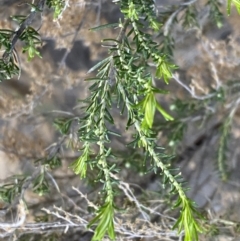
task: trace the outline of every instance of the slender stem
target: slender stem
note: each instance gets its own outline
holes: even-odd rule
[[[28,16],[23,22],[20,26],[18,30],[13,34],[11,42],[11,47],[9,51],[5,51],[3,55],[3,60],[8,61],[8,59],[14,49],[15,46],[20,37],[27,27],[31,24],[35,17],[37,13],[37,11],[32,11]],[[46,0],[39,0],[39,1],[37,5],[37,9],[40,9],[38,10],[42,11]]]
[[[187,199],[186,195],[183,190],[182,186],[178,183],[174,177],[170,172],[167,166],[162,162],[160,160],[151,144],[152,144],[151,141],[148,140],[142,132],[141,130],[140,123],[137,119],[137,118],[133,116],[134,125],[136,129],[140,136],[141,141],[144,143],[145,143],[145,147],[146,149],[153,158],[153,159],[156,164],[163,172],[167,177],[171,183],[176,189],[178,191],[179,195],[182,200]],[[125,102],[127,108],[129,112],[133,113],[132,108],[130,105],[130,102],[124,89],[121,83],[119,81],[118,86],[119,90],[121,93]]]
[[[105,144],[106,139],[106,135],[105,118],[106,101],[105,98],[104,99],[102,95],[102,102],[100,112],[100,120],[101,120],[99,124],[100,132],[99,140],[98,144],[100,148],[100,159],[98,162],[99,165],[101,165],[103,170],[106,182],[107,200],[107,201],[112,202],[113,200],[113,193],[110,174],[107,164],[106,159],[106,153],[104,142]],[[105,81],[104,86],[104,92],[103,90],[104,95],[105,97],[108,90],[109,92],[109,85],[107,81]]]

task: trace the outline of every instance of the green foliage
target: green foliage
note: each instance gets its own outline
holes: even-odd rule
[[[43,165],[45,165],[47,167],[49,166],[52,170],[57,168],[61,166],[62,162],[61,164],[61,159],[56,155],[53,156],[44,160]]]
[[[19,73],[19,67],[15,60],[15,56],[13,55],[12,54],[9,58],[9,60],[7,61],[1,59],[0,62],[0,69],[1,67],[0,74],[0,81],[2,81],[6,79],[10,79],[13,77],[11,76],[18,75]]]
[[[227,145],[231,129],[231,127],[232,117],[229,116],[224,122],[221,129],[220,135],[221,135],[220,137],[218,149],[218,159],[217,157],[218,163],[218,169],[220,173],[221,178],[223,181],[227,181],[227,171],[226,162],[227,158],[226,157],[226,153]]]
[[[46,4],[49,8],[53,8],[54,10],[54,19],[58,19],[60,15],[61,15],[63,10],[65,6],[65,0],[46,0]]]
[[[182,206],[182,210],[178,219],[173,228],[178,228],[179,233],[183,230],[185,230],[185,239],[183,240],[187,241],[198,240],[198,235],[199,231],[200,233],[204,231],[203,226],[198,223],[195,219],[189,220],[189,217],[192,217],[194,212],[195,215],[197,215],[202,218],[200,214],[198,213],[192,200],[190,200],[184,197],[185,198],[181,199],[181,195],[176,202],[174,206],[175,208],[180,206],[181,204]]]
[[[27,52],[28,54],[28,61],[29,61],[37,55],[37,56],[41,58],[40,52],[37,50],[37,46],[42,43],[41,42],[41,41],[39,33],[34,29],[31,27],[27,27],[24,32],[23,32],[19,38],[20,40],[24,41],[26,46],[24,47],[23,48],[23,53]]]
[[[210,8],[210,16],[219,28],[223,27],[222,26],[223,18],[223,14],[221,13],[220,8],[221,4],[219,0],[209,0],[207,3],[207,4]]]
[[[229,16],[231,12],[231,4],[235,4],[234,5],[236,8],[239,14],[240,14],[240,1],[238,0],[228,0],[227,7],[227,12]]]
[[[181,5],[178,11],[174,7],[168,12],[163,12],[158,15],[153,0],[115,0],[124,16],[118,23],[101,25],[90,30],[94,31],[116,27],[120,30],[117,39],[103,39],[102,43],[108,47],[108,56],[91,68],[88,72],[96,75],[85,80],[91,83],[89,96],[82,101],[82,116],[73,117],[78,121],[77,137],[83,146],[79,149],[80,156],[68,166],[81,178],[88,178],[89,170],[95,170],[97,175],[93,180],[102,184],[101,198],[102,202],[95,213],[95,217],[89,222],[88,226],[96,229],[92,240],[102,240],[107,233],[110,239],[116,239],[114,224],[115,200],[117,194],[119,181],[115,175],[119,170],[120,165],[111,146],[111,135],[120,135],[112,131],[111,126],[116,124],[111,109],[115,103],[120,109],[120,114],[127,114],[126,131],[130,128],[134,131],[131,142],[127,144],[134,149],[139,147],[139,151],[144,153],[145,159],[140,162],[156,173],[161,173],[163,186],[168,185],[170,189],[170,194],[178,200],[171,207],[180,209],[180,213],[173,228],[178,230],[179,234],[185,232],[185,241],[191,241],[198,240],[198,234],[206,231],[203,227],[204,218],[199,213],[193,201],[187,197],[185,184],[182,179],[180,171],[173,168],[171,162],[172,154],[166,154],[163,147],[158,146],[156,137],[159,130],[171,129],[172,131],[168,136],[169,146],[176,148],[177,145],[181,140],[186,129],[186,118],[193,113],[198,113],[206,109],[205,107],[215,102],[224,102],[224,89],[219,88],[213,91],[210,96],[205,99],[198,98],[186,101],[175,98],[168,112],[157,98],[170,92],[163,88],[157,88],[156,81],[161,81],[163,86],[168,85],[172,77],[172,72],[178,68],[172,61],[174,42],[171,36],[171,27],[173,22],[177,20],[174,14],[184,10],[182,22],[183,27],[190,28],[198,26],[197,11],[193,1]],[[0,47],[4,52],[3,57],[0,61],[0,80],[9,79],[20,72],[12,38],[17,38],[24,43],[22,53],[27,53],[29,62],[36,56],[41,57],[38,47],[42,45],[39,32],[29,25],[24,25],[30,16],[15,15],[11,18],[23,28],[21,32],[4,29],[0,30]],[[61,159],[57,149],[54,153],[37,161],[40,170],[32,181],[32,189],[41,196],[50,192],[50,185],[47,177],[48,169],[52,170],[61,166]],[[19,178],[17,182],[4,185],[0,188],[0,199],[10,203],[21,191],[25,178]],[[224,149],[226,145],[227,136],[230,130],[232,114],[223,125],[218,154],[219,169],[224,180],[226,178],[224,164]],[[210,0],[206,3],[210,8],[210,15],[218,27],[222,26],[222,16],[219,0]],[[65,136],[69,134],[73,118],[58,118],[54,121],[54,125],[61,134]],[[46,0],[46,5],[50,8],[54,8],[54,20],[58,19],[66,7],[66,2],[62,0]],[[229,15],[232,2],[240,13],[240,2],[236,0],[228,0]],[[156,111],[161,114],[161,124],[155,128],[154,123]],[[43,12],[38,6],[29,3],[32,12]],[[156,32],[160,38],[159,42],[155,39]],[[204,118],[210,113],[204,113]],[[176,114],[176,118],[171,117]]]
[[[55,126],[57,130],[59,130],[62,135],[66,135],[69,131],[70,127],[71,127],[72,119],[60,118],[56,119],[54,122],[54,126]]]
[[[107,232],[110,238],[110,239],[114,240],[115,239],[114,222],[113,224],[114,213],[114,209],[113,204],[110,200],[110,202],[106,201],[106,203],[100,207],[97,213],[97,216],[89,222],[88,227],[91,227],[93,224],[98,223],[98,225],[95,231],[95,233],[92,239],[92,241],[97,241],[102,240],[106,232]]]
[[[36,193],[40,196],[42,196],[48,193],[49,193],[50,190],[47,178],[46,177],[45,168],[43,167],[42,166],[41,171],[37,177],[33,180],[33,191]]]
[[[191,6],[187,8],[185,13],[183,21],[183,25],[186,29],[196,27],[198,27],[197,15],[197,11],[194,5],[191,5]]]
[[[12,203],[17,196],[20,195],[22,188],[23,185],[26,179],[26,177],[22,176],[13,176],[8,182],[0,187],[0,200],[4,202],[11,203]]]
[[[70,166],[74,172],[75,174],[80,175],[80,178],[84,178],[86,177],[87,169],[87,161],[89,161],[90,151],[90,146],[88,142],[83,149],[83,151],[82,155],[78,157],[76,161],[73,162]]]
[[[11,47],[10,40],[11,37],[14,32],[14,31],[7,29],[1,29],[0,32],[0,46],[2,49],[2,47],[4,48],[8,51],[10,51]]]
[[[2,81],[5,79],[9,79],[14,75],[18,75],[19,73],[19,67],[18,67],[16,54],[14,51],[5,58],[0,59],[0,81]],[[10,52],[11,48],[11,44],[10,41],[11,37],[14,32],[12,30],[4,29],[0,29],[0,50],[3,49],[7,52]]]
[[[143,93],[145,97],[135,106],[139,111],[139,113],[143,113],[144,117],[143,121],[142,122],[142,129],[147,131],[152,128],[153,123],[156,109],[160,112],[167,121],[169,120],[173,120],[173,117],[172,117],[161,107],[159,103],[157,103],[156,99],[154,94],[157,93],[166,94],[169,92],[161,90],[160,90],[152,86],[152,82],[150,79],[145,85],[145,90],[143,90]]]
[[[86,115],[80,121],[82,127],[79,131],[79,138],[86,143],[82,156],[72,164],[73,170],[83,178],[86,174],[86,162],[95,168],[100,168],[99,173],[104,185],[105,193],[107,202],[100,208],[100,212],[90,224],[97,222],[99,223],[95,231],[94,241],[102,238],[104,233],[113,229],[111,218],[113,218],[112,213],[108,207],[113,210],[112,204],[114,193],[113,185],[115,182],[110,178],[115,169],[113,165],[107,164],[111,151],[104,144],[109,142],[107,126],[104,121],[114,125],[114,121],[108,109],[112,104],[112,95],[115,94],[117,99],[122,100],[122,114],[126,108],[128,116],[128,121],[126,127],[134,126],[136,131],[135,139],[132,144],[138,143],[138,146],[144,148],[147,155],[152,161],[153,169],[160,168],[163,172],[164,184],[170,184],[172,192],[179,194],[179,204],[175,207],[181,207],[181,214],[179,219],[175,226],[181,231],[185,229],[186,233],[186,240],[196,239],[198,232],[202,231],[197,221],[194,216],[196,211],[191,202],[186,196],[178,175],[174,175],[167,165],[163,163],[162,159],[163,153],[158,153],[158,148],[155,143],[155,140],[151,138],[152,133],[151,129],[153,124],[156,109],[161,113],[166,120],[174,120],[161,106],[156,100],[155,93],[166,94],[168,91],[156,89],[153,85],[151,70],[148,64],[150,58],[156,65],[155,78],[163,78],[165,83],[168,84],[171,77],[171,73],[175,66],[167,61],[166,55],[162,55],[158,48],[158,44],[152,40],[151,35],[146,32],[145,28],[149,28],[155,31],[157,27],[149,16],[154,16],[152,11],[142,11],[146,6],[146,2],[122,1],[121,11],[125,16],[125,22],[120,24],[121,31],[117,40],[105,39],[104,42],[112,42],[114,47],[109,48],[109,56],[89,70],[89,73],[98,70],[96,78],[87,79],[93,81],[93,83],[90,88],[91,94],[84,102],[90,104],[86,106]],[[90,143],[96,143],[99,147],[100,152],[94,160],[89,159],[89,152],[88,150]],[[122,37],[126,30],[128,38]],[[148,2],[148,9],[152,10],[151,6]],[[103,222],[103,217],[110,222]],[[114,89],[114,92],[110,94],[110,89]],[[109,236],[113,239],[113,234]]]
[[[41,44],[41,39],[39,34],[37,30],[30,26],[29,27],[28,18],[31,18],[31,14],[38,12],[42,12],[42,8],[41,4],[45,1],[41,0],[43,1],[39,1],[38,5],[30,4],[31,8],[31,12],[28,16],[20,15],[11,16],[12,20],[17,22],[20,26],[17,31],[13,31],[8,29],[0,29],[0,50],[4,52],[3,56],[0,60],[0,81],[11,78],[15,75],[20,75],[20,72],[18,56],[15,52],[14,48],[17,40],[21,41],[26,45],[22,49],[23,53],[27,53],[29,61],[36,56],[41,57],[39,50],[37,49]],[[49,8],[54,8],[54,20],[61,16],[63,10],[65,6],[65,0],[47,0],[46,3]]]

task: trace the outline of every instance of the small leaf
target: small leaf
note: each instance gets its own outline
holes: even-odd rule
[[[106,24],[95,27],[88,29],[91,31],[97,31],[102,30],[108,28],[112,28],[119,27],[119,23],[109,23],[111,24]]]
[[[152,128],[154,118],[156,107],[156,101],[154,95],[151,93],[150,92],[146,98],[145,97],[144,107],[142,108],[145,108],[144,119],[144,120],[149,128]]]
[[[168,122],[169,120],[172,121],[175,119],[165,111],[159,104],[159,103],[156,102],[156,107],[158,110]]]
[[[81,156],[78,157],[76,161],[73,162],[70,166],[70,168],[72,168],[75,174],[80,175],[80,178],[84,178],[86,177],[87,167],[87,162],[89,159],[90,150],[89,149],[89,145],[86,145]]]
[[[59,118],[54,121],[54,126],[55,126],[57,130],[59,130],[61,134],[65,134],[65,136],[68,132],[70,128],[72,121],[72,119],[69,119]]]
[[[92,239],[92,241],[98,241],[102,240],[106,232],[107,232],[109,236],[111,239],[115,239],[114,222],[113,224],[114,208],[112,202],[106,202],[103,206],[99,208],[97,216],[90,221],[88,225],[88,227],[91,227],[93,224],[98,222],[98,226],[96,227],[94,235]]]
[[[228,0],[227,5],[227,14],[230,15],[231,11],[231,4],[232,0]]]
[[[109,123],[114,124],[114,120],[109,112],[107,108],[105,110],[105,117],[108,121]]]
[[[104,64],[108,62],[110,62],[110,61],[112,57],[111,55],[110,57],[108,57],[105,59],[99,62],[94,66],[87,72],[88,74],[94,71],[99,68]]]
[[[232,0],[234,5],[235,5],[236,8],[238,12],[239,15],[240,13],[240,1],[238,0]]]
[[[114,39],[113,39],[107,38],[109,39],[104,39],[100,42],[115,42],[116,44],[120,44],[120,42],[118,40]]]
[[[118,133],[108,130],[107,133],[108,133],[115,136],[121,137],[122,136]]]

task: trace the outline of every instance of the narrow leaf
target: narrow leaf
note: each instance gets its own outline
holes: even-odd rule
[[[112,57],[112,56],[109,57],[99,62],[94,66],[87,72],[88,74],[94,71],[100,67],[104,64],[108,62],[109,62]]]
[[[111,24],[106,24],[95,27],[88,29],[91,31],[98,31],[106,28],[110,28],[119,27],[119,23],[109,23]]]
[[[170,115],[156,102],[156,107],[158,110],[163,116],[168,122],[169,120],[172,121],[175,119]]]

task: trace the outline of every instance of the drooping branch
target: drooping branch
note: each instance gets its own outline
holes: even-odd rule
[[[10,50],[4,52],[3,56],[3,60],[6,62],[8,62],[9,58],[12,53],[14,49],[16,44],[20,37],[28,26],[30,26],[35,17],[36,17],[37,13],[38,12],[42,12],[44,7],[45,1],[47,0],[39,0],[38,4],[36,6],[36,10],[31,12],[28,16],[21,24],[17,31],[15,31],[12,37],[11,43],[11,47]]]

